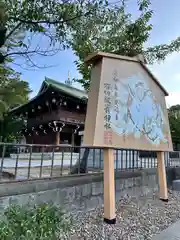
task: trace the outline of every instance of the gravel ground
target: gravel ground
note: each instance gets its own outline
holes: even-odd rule
[[[117,213],[117,223],[114,225],[108,225],[103,222],[103,209],[98,208],[98,209],[84,213],[79,213],[73,217],[75,219],[72,234],[68,239],[75,240],[116,240],[147,240],[152,239],[152,237],[160,232],[165,229],[173,223],[180,219],[180,192],[169,191],[169,202],[167,203],[160,201],[156,192],[150,195],[144,196],[137,198],[129,196],[120,200],[116,205]]]

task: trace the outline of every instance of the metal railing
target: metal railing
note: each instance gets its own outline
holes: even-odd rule
[[[169,155],[169,166],[172,167],[179,167],[180,165],[180,152],[176,151],[174,152],[170,152]]]
[[[95,174],[103,171],[104,162],[103,149],[83,147],[83,146],[76,147],[69,145],[44,145],[16,144],[0,143],[0,181],[25,180],[34,179],[51,178],[63,176],[68,176],[84,174]],[[115,171],[125,171],[148,168],[157,168],[157,157],[155,152],[145,151],[119,149],[114,151],[115,157],[114,165]],[[180,156],[179,152],[175,152],[171,153],[165,153],[165,165],[171,167],[180,165]]]

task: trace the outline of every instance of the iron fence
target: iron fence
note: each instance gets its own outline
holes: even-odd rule
[[[50,178],[62,176],[69,176],[83,174],[95,174],[103,171],[104,162],[103,159],[103,149],[83,147],[83,146],[76,147],[69,145],[42,145],[16,144],[0,143],[0,180],[3,181],[35,179]],[[114,149],[115,158],[114,165],[115,171],[125,171],[148,168],[157,168],[157,159],[156,152],[140,151],[130,149],[128,150],[122,149],[118,150]],[[166,166],[180,166],[180,156],[179,152],[174,152],[172,153],[165,153],[165,162]]]

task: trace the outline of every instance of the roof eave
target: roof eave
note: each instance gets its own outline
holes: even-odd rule
[[[98,51],[93,53],[92,53],[87,56],[84,60],[85,63],[90,64],[104,57],[117,59],[124,60],[128,61],[139,62],[139,59],[136,57],[131,57],[119,55],[120,54],[109,53]]]
[[[32,103],[34,102],[32,101],[34,101],[44,94],[47,90],[45,91],[41,92],[43,93],[38,94],[33,98],[26,103],[14,108],[9,111],[10,115],[11,114],[16,111],[17,111],[22,108],[23,108]]]

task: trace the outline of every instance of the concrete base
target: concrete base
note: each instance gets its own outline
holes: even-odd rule
[[[180,191],[180,179],[176,180],[173,180],[172,185],[172,189],[176,191]]]
[[[110,219],[104,218],[104,222],[111,225],[114,224],[116,224],[116,218],[112,219]]]
[[[160,198],[160,200],[164,202],[168,202],[168,199],[164,199]]]

